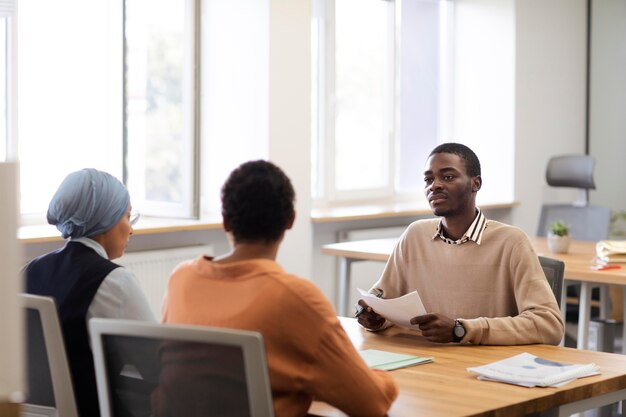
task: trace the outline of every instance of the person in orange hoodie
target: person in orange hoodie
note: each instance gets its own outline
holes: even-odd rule
[[[275,413],[277,417],[305,416],[313,400],[324,401],[350,415],[367,416],[384,416],[397,396],[397,387],[391,374],[369,369],[356,351],[336,316],[335,310],[317,286],[310,281],[285,272],[275,260],[286,230],[292,227],[295,217],[294,205],[295,193],[289,179],[280,168],[270,162],[259,160],[244,163],[231,173],[221,191],[223,224],[232,244],[232,252],[215,258],[204,256],[182,263],[171,274],[163,309],[163,322],[168,323],[191,324],[259,331],[264,338]],[[201,379],[197,374],[210,371],[197,362],[197,354],[189,364],[188,384],[161,382],[159,395],[161,407],[170,409],[171,414],[181,414],[173,411],[173,395],[184,393],[187,398],[201,387],[192,381]],[[195,401],[195,407],[202,409],[201,398]],[[213,403],[207,392],[206,404]],[[161,377],[169,371],[165,365]]]

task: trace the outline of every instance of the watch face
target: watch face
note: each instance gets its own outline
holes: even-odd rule
[[[463,326],[458,322],[455,324],[454,331],[455,336],[462,338],[465,334],[466,332]]]

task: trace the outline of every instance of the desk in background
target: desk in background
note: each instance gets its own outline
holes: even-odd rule
[[[546,239],[537,237],[530,239],[538,255],[559,259],[565,263],[565,280],[581,282],[581,291],[579,305],[578,332],[577,345],[578,349],[588,349],[588,334],[591,309],[591,285],[617,285],[623,287],[624,296],[626,300],[626,268],[595,271],[590,269],[595,255],[595,242],[583,241],[572,241],[568,254],[556,254],[548,251]],[[338,314],[344,316],[349,316],[349,293],[351,280],[350,267],[353,262],[368,260],[386,262],[390,255],[397,241],[397,238],[389,238],[337,243],[322,246],[322,253],[339,257],[340,268],[339,273],[339,291]],[[626,309],[623,310],[624,320],[622,353],[626,353]],[[565,291],[563,291],[563,298],[561,304],[563,312],[565,308]]]
[[[20,415],[20,405],[16,403],[15,403],[0,401],[0,417],[19,417]]]
[[[522,416],[532,413],[541,413],[546,416],[563,416],[623,400],[626,396],[626,356],[545,345],[503,346],[475,346],[452,344],[439,344],[428,341],[415,331],[394,327],[378,333],[369,332],[361,328],[354,318],[340,318],[342,324],[357,350],[376,349],[421,356],[432,356],[435,362],[391,371],[399,387],[400,395],[392,406],[388,416],[393,417],[413,416],[444,417],[483,416]],[[481,381],[467,371],[467,367],[478,366],[513,356],[524,351],[551,360],[570,363],[595,363],[600,366],[602,374],[597,376],[582,378],[558,388],[528,388],[494,382]],[[345,416],[340,411],[324,403],[315,402],[309,411],[313,416]]]

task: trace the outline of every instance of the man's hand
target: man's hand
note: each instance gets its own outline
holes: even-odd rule
[[[411,324],[418,325],[424,337],[431,341],[441,343],[453,342],[453,331],[455,323],[455,320],[439,314],[433,313],[423,315],[414,317],[410,321]]]
[[[359,324],[366,328],[370,330],[379,330],[383,326],[385,322],[385,318],[376,313],[375,311],[362,300],[359,300],[358,305],[364,309],[361,312],[357,313],[357,319]]]

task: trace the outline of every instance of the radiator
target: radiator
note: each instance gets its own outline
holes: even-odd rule
[[[161,307],[167,286],[169,275],[176,266],[183,261],[193,259],[201,255],[213,255],[213,247],[209,245],[203,245],[199,246],[195,246],[158,250],[135,252],[127,253],[122,257],[114,261],[122,265],[135,274],[140,284],[146,295],[151,307],[157,318],[161,318]]]

